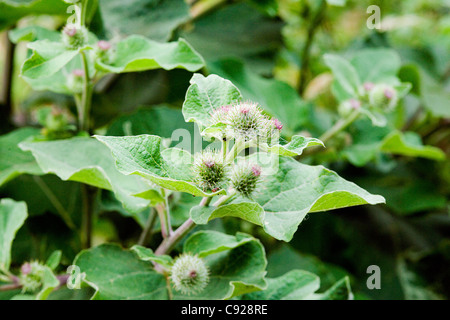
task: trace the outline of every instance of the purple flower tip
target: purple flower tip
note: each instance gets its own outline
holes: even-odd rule
[[[387,99],[392,99],[394,97],[394,93],[393,90],[392,90],[388,88],[384,90],[384,94]]]
[[[190,270],[189,277],[192,278],[196,278],[197,276],[197,271],[193,270],[191,272]]]
[[[251,172],[255,175],[254,176],[258,177],[260,176],[262,171],[260,166],[258,165],[254,165],[251,170],[253,171]]]
[[[74,71],[73,69],[73,75],[77,77],[83,77],[84,75],[84,70],[79,69],[75,69]]]
[[[276,129],[281,130],[282,130],[283,126],[283,124],[277,119],[273,119],[273,123]]]
[[[31,265],[31,264],[27,262],[28,263],[23,264],[21,267],[21,272],[23,275],[27,275],[27,274],[31,273],[32,270]]]
[[[97,45],[101,50],[106,51],[112,48],[111,43],[108,43],[110,42],[104,40],[100,40],[97,44]]]
[[[375,85],[373,83],[369,82],[365,83],[364,82],[364,86],[363,84],[365,90],[368,91],[372,90]]]

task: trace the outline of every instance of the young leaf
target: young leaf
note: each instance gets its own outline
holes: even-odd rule
[[[38,134],[39,130],[32,128],[22,128],[0,137],[0,186],[12,179],[22,174],[42,175],[43,173],[32,155],[27,152],[22,151],[17,145],[28,138]]]
[[[305,137],[296,135],[292,137],[290,142],[284,145],[279,144],[267,147],[267,151],[276,154],[283,156],[297,156],[302,154],[304,149],[308,147],[315,146],[319,146],[326,147],[320,139]]]
[[[248,294],[243,297],[244,300],[301,300],[308,299],[310,295],[317,291],[320,286],[320,280],[318,276],[309,272],[301,270],[293,270],[277,278],[267,279],[268,286],[265,290]]]
[[[48,266],[44,266],[43,283],[42,288],[39,292],[36,297],[36,300],[46,300],[52,291],[60,285],[59,281]]]
[[[11,248],[15,235],[18,230],[22,226],[28,215],[27,212],[27,207],[25,202],[17,202],[11,199],[1,199],[0,202],[0,270],[8,271],[10,266],[11,260]]]
[[[94,139],[88,138],[77,137],[72,139],[43,142],[25,142],[20,144],[21,150],[31,151],[42,170],[46,173],[53,173],[63,180],[68,180],[81,182],[104,189],[114,191],[115,195],[128,211],[136,213],[142,210],[148,205],[148,201],[133,196],[131,195],[151,189],[145,182],[136,177],[128,177],[118,172],[114,164],[114,160],[111,156],[110,151],[100,143]]]
[[[164,276],[154,271],[151,263],[142,261],[133,252],[123,249],[116,245],[106,244],[82,251],[75,259],[74,264],[79,267],[81,272],[85,274],[85,282],[96,290],[91,299],[98,300],[162,300],[168,299],[168,293]]]
[[[55,270],[58,266],[60,263],[62,255],[62,251],[61,250],[57,250],[53,252],[48,259],[47,258],[46,264],[51,270]]]
[[[144,247],[139,245],[134,245],[130,250],[136,253],[140,260],[145,261],[149,261],[157,263],[165,267],[170,268],[173,263],[173,259],[169,256],[165,255],[155,255],[153,251],[153,250]]]
[[[242,96],[240,92],[231,82],[216,75],[210,75],[206,78],[200,74],[195,74],[190,81],[191,85],[188,89],[182,111],[186,122],[196,122],[202,130],[204,128],[209,126],[210,116],[214,110],[222,106],[229,105],[234,103],[242,99]]]
[[[379,48],[372,48],[358,51],[352,58],[350,62],[357,72],[361,82],[368,82],[377,83],[381,82],[393,84],[396,84],[400,81],[396,78],[401,66],[400,56],[393,49]]]
[[[114,54],[115,57],[111,64],[106,64],[101,62],[97,62],[97,67],[101,70],[106,72],[115,73],[133,72],[157,69],[162,68],[167,70],[171,70],[177,68],[182,68],[192,72],[199,70],[205,65],[202,57],[182,38],[175,42],[165,43],[161,43],[150,40],[140,36],[131,36],[117,43],[116,51]]]
[[[164,188],[171,190],[190,193],[195,196],[208,196],[220,194],[224,194],[225,190],[220,190],[214,193],[208,193],[202,190],[192,182],[192,158],[191,154],[180,149],[171,148],[161,151],[161,138],[157,136],[147,135],[141,135],[139,136],[113,137],[103,136],[95,136],[95,138],[105,144],[111,151],[116,161],[116,166],[119,171],[126,175],[139,175]]]
[[[320,294],[314,294],[309,297],[310,299],[321,300],[353,300],[353,294],[351,290],[349,278],[347,276],[337,282],[329,289],[325,292]]]
[[[267,285],[264,278],[267,261],[265,255],[264,248],[258,240],[248,235],[241,233],[237,233],[236,236],[223,235],[213,231],[201,231],[200,233],[196,233],[187,239],[184,249],[184,253],[198,254],[202,256],[209,270],[210,278],[208,285],[204,290],[199,293],[188,296],[182,295],[178,292],[174,290],[174,299],[229,299],[247,293],[260,290],[265,289]]]

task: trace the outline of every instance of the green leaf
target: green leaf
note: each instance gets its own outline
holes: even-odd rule
[[[301,300],[308,299],[310,295],[317,291],[320,286],[320,280],[318,276],[309,272],[300,270],[292,270],[284,275],[273,279],[267,279],[268,287],[263,291],[251,293],[244,296],[243,299],[248,300]]]
[[[66,11],[68,6],[63,0],[2,0],[0,3],[0,30],[8,27],[15,24],[17,20],[18,20],[27,15],[46,14],[66,15]]]
[[[302,154],[304,149],[308,147],[315,146],[319,146],[326,147],[320,139],[305,137],[296,135],[292,137],[290,142],[284,145],[279,144],[268,147],[266,151],[284,156],[297,156]]]
[[[348,97],[355,97],[361,84],[358,74],[355,68],[345,59],[341,57],[336,55],[326,54],[324,58],[326,65],[332,70],[336,83],[344,90]]]
[[[408,132],[392,131],[382,142],[380,148],[381,151],[394,154],[407,156],[427,158],[437,160],[445,160],[446,156],[444,152],[440,149],[436,147],[430,146],[425,146],[422,144],[421,137],[417,133],[413,132]]]
[[[195,74],[190,81],[191,84],[187,92],[182,111],[186,122],[196,122],[201,129],[210,125],[209,121],[211,113],[216,109],[222,106],[232,104],[242,99],[242,96],[240,92],[231,82],[216,75],[210,75],[205,77],[200,74]]]
[[[265,78],[253,72],[241,61],[233,59],[225,59],[209,65],[211,71],[231,81],[240,91],[245,98],[259,103],[264,110],[280,120],[284,125],[282,134],[291,135],[303,126],[310,120],[307,117],[307,109],[308,103],[302,100],[295,89],[283,82],[278,80]]]
[[[138,245],[134,245],[130,250],[136,253],[140,260],[145,261],[149,261],[157,263],[165,267],[169,268],[173,265],[173,260],[170,256],[166,255],[155,255],[155,253],[151,249]]]
[[[264,247],[258,240],[248,235],[241,233],[237,233],[236,236],[225,235],[214,231],[203,231],[194,234],[186,240],[184,251],[194,254],[198,254],[202,256],[210,272],[210,280],[208,286],[201,292],[195,295],[183,296],[174,290],[174,299],[201,299],[206,300],[229,299],[247,293],[260,290],[265,289],[267,285],[264,278],[267,261],[265,257]]]
[[[168,298],[166,283],[164,276],[154,271],[150,262],[141,261],[133,252],[123,249],[116,245],[106,244],[91,249],[82,251],[75,259],[74,264],[78,266],[81,272],[85,274],[85,282],[95,289],[95,293],[92,299],[97,300],[120,300],[124,299],[133,300],[160,300]]]
[[[46,78],[50,77],[60,70],[79,54],[79,50],[67,50],[61,42],[53,42],[46,40],[41,40],[29,44],[29,48],[33,50],[33,54],[24,64],[21,72],[23,77],[31,79]]]
[[[355,68],[361,82],[384,83],[388,83],[392,85],[398,84],[399,80],[396,78],[401,66],[400,56],[392,49],[380,48],[372,48],[358,51],[350,60],[351,65]]]
[[[205,65],[202,57],[182,38],[175,42],[165,43],[161,43],[150,40],[140,36],[130,36],[117,44],[114,60],[109,65],[101,62],[97,62],[97,67],[106,72],[116,73],[133,72],[157,69],[162,68],[167,70],[171,70],[177,68],[182,68],[192,72],[199,70]]]
[[[11,260],[11,249],[12,243],[15,237],[16,233],[24,223],[28,215],[27,212],[27,207],[25,202],[17,202],[11,199],[1,199],[0,204],[0,270],[8,271],[10,266]]]
[[[240,235],[238,236],[233,236],[218,232],[216,231],[209,230],[205,231],[201,231],[197,232],[189,237],[185,242],[183,246],[183,252],[191,254],[195,254],[202,258],[212,254],[214,254],[233,249],[254,240],[253,238]]]
[[[263,168],[263,175],[265,170],[271,170],[274,174],[264,175],[261,184],[253,196],[254,201],[239,197],[229,203],[216,208],[212,206],[203,208],[198,206],[191,209],[191,218],[198,224],[204,224],[213,219],[228,216],[237,217],[263,227],[268,234],[279,240],[290,241],[302,221],[309,212],[325,211],[357,205],[385,203],[385,199],[381,196],[371,194],[356,185],[340,177],[334,172],[321,166],[311,166],[302,164],[291,158],[283,157],[260,153],[250,156],[249,160],[259,163]],[[277,168],[267,168],[268,163],[277,165]]]
[[[157,41],[166,41],[171,37],[174,30],[181,24],[185,22],[190,18],[189,11],[189,7],[184,0],[129,0],[125,2],[121,0],[99,0],[99,12],[102,18],[104,28],[113,36],[119,32],[125,35],[139,34]]]
[[[42,175],[43,173],[32,155],[27,152],[22,151],[17,145],[28,138],[38,134],[39,130],[32,128],[22,128],[0,137],[0,186],[20,175],[26,173],[36,175]]]
[[[324,300],[353,300],[353,294],[351,290],[349,278],[347,276],[337,282],[329,289],[325,292],[321,294],[315,294],[310,297],[311,299]]]
[[[148,201],[133,196],[131,195],[153,188],[137,177],[129,177],[122,174],[116,169],[114,162],[109,150],[100,143],[94,139],[81,137],[77,137],[72,139],[43,142],[25,142],[19,145],[24,150],[31,151],[42,170],[46,173],[53,173],[63,180],[68,180],[82,182],[100,188],[113,191],[118,199],[129,212],[136,213],[142,210],[148,205]]]
[[[46,266],[45,268],[44,266],[43,284],[42,288],[39,292],[36,297],[36,300],[46,300],[52,291],[60,285],[60,283],[50,268]]]
[[[62,251],[61,250],[57,250],[53,252],[48,259],[47,258],[46,264],[51,270],[55,270],[58,266],[60,263],[62,255]]]
[[[264,209],[257,203],[253,202],[243,199],[238,199],[229,204],[223,205],[217,208],[212,206],[205,207],[203,206],[196,206],[191,208],[190,213],[191,219],[197,224],[207,224],[211,220],[228,216],[233,217],[237,217],[253,223],[257,225],[264,226]]]
[[[105,144],[111,151],[116,161],[117,169],[125,175],[139,175],[164,188],[171,190],[190,193],[195,196],[208,196],[220,194],[224,194],[225,190],[220,190],[214,193],[207,193],[196,186],[192,181],[192,157],[190,153],[180,149],[171,148],[161,151],[161,138],[157,136],[147,135],[142,135],[138,136],[115,137],[101,136],[94,137]]]
[[[56,42],[60,41],[61,37],[61,33],[56,31],[47,29],[39,26],[30,26],[19,28],[14,29],[9,32],[9,38],[11,42],[17,44],[23,41],[28,41],[30,42],[38,40],[48,40],[52,42]]]

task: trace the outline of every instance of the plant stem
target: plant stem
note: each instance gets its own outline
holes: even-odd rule
[[[299,85],[299,92],[302,96],[306,87],[306,82],[307,74],[309,69],[308,69],[310,58],[311,47],[318,27],[322,21],[324,17],[326,6],[326,0],[321,0],[319,7],[316,13],[312,19],[307,32],[307,39],[302,51],[301,56],[301,69]]]
[[[8,31],[5,34],[5,56],[4,65],[3,78],[2,85],[3,89],[1,92],[0,101],[4,110],[2,110],[2,119],[7,125],[11,121],[12,111],[12,86],[13,74],[14,62],[15,44],[10,41],[8,37]]]
[[[156,221],[156,216],[157,216],[153,208],[152,208],[148,218],[145,226],[141,234],[137,244],[143,246],[146,242],[148,238],[152,235],[152,231]]]
[[[81,100],[81,104],[79,108],[79,128],[81,131],[85,131],[89,132],[90,126],[90,111],[92,102],[92,98],[93,90],[89,74],[89,68],[87,60],[86,54],[84,51],[80,53],[82,58],[82,62],[84,71],[84,86],[82,95]]]
[[[213,205],[214,207],[218,207],[224,204],[234,196],[235,196],[236,192],[236,190],[233,190],[228,193],[230,194],[224,195],[217,200]]]
[[[348,117],[338,120],[332,128],[331,128],[323,134],[319,138],[324,144],[338,133],[347,127],[357,119],[360,114],[360,110],[354,110]]]
[[[162,189],[161,192],[165,200],[164,204],[158,204],[156,207],[160,221],[161,225],[161,232],[164,239],[169,237],[173,232],[171,225],[170,218],[170,209],[168,200],[168,196],[165,189]]]
[[[82,183],[81,187],[82,191],[83,205],[83,232],[84,248],[90,248],[92,243],[92,230],[93,218],[94,208],[93,203],[94,205],[95,194],[98,188],[91,187]]]
[[[222,150],[223,160],[225,164],[227,154],[228,152],[228,142],[225,137],[224,139],[226,140],[222,140]]]
[[[22,288],[22,286],[19,282],[19,281],[18,277],[14,276],[13,281],[13,283],[1,286],[0,287],[0,292],[8,291],[12,290],[16,290]],[[59,275],[55,277],[59,280],[60,283],[59,286],[62,286],[66,284],[68,279],[69,279],[70,275]]]
[[[170,237],[166,238],[156,250],[155,254],[159,255],[163,255],[169,253],[181,239],[183,239],[195,226],[194,221],[189,217],[183,224],[172,233]],[[199,205],[202,206],[209,206],[212,199],[211,197],[204,197]]]

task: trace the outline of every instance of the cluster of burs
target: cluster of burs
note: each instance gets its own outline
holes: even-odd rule
[[[249,199],[255,190],[261,177],[262,171],[261,167],[256,163],[250,161],[245,158],[241,158],[235,163],[235,158],[240,150],[238,146],[244,146],[257,145],[261,143],[270,144],[278,137],[279,132],[282,128],[282,124],[276,119],[272,119],[264,114],[262,110],[257,103],[249,102],[241,102],[236,104],[223,106],[214,110],[210,116],[210,123],[209,130],[216,139],[224,142],[222,151],[211,149],[206,149],[194,155],[193,171],[195,183],[203,190],[215,192],[219,190],[228,188],[234,192]],[[234,147],[229,152],[227,146],[230,141],[234,141]]]
[[[339,106],[338,111],[341,116],[345,117],[352,113],[354,110],[358,110],[363,107],[374,110],[388,112],[393,110],[397,104],[398,100],[398,94],[396,88],[384,83],[375,84],[371,82],[365,82],[359,89],[357,93],[358,97],[349,99],[342,102]]]

